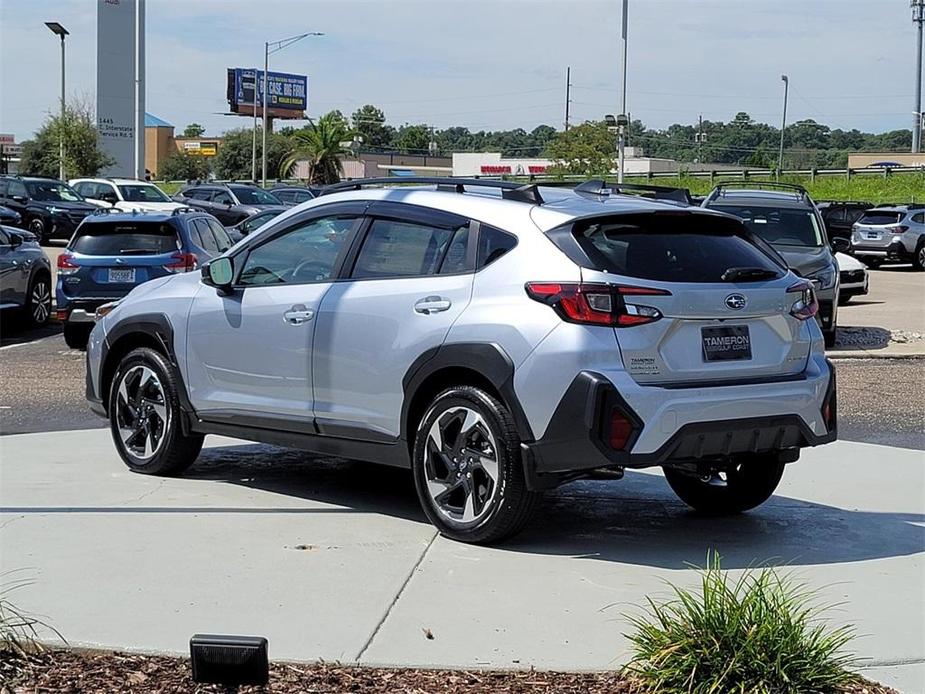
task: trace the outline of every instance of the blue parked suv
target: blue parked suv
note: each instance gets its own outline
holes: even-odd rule
[[[234,245],[224,227],[211,215],[182,207],[170,213],[123,213],[102,209],[86,218],[76,231],[64,252],[58,256],[56,294],[58,319],[64,323],[64,337],[69,348],[85,348],[100,306],[121,299],[137,286],[151,279],[196,270],[204,263]]]

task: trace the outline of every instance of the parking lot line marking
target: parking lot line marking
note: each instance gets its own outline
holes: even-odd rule
[[[61,337],[57,334],[56,334],[34,340],[14,343],[0,347],[0,351],[22,346],[27,345],[37,344],[41,342]]]

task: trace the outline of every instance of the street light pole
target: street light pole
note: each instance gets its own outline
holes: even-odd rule
[[[913,19],[917,26],[916,65],[915,103],[913,131],[912,152],[917,154],[922,148],[922,122],[923,118],[922,107],[922,80],[923,58],[923,25],[925,25],[925,0],[911,0],[911,4]]]
[[[783,110],[782,123],[780,136],[779,155],[777,171],[777,179],[779,179],[782,172],[783,162],[784,138],[786,123],[787,106],[789,86],[789,80],[787,75],[780,75],[785,87],[784,91]]]
[[[262,186],[266,187],[267,171],[267,141],[268,119],[267,111],[268,91],[268,58],[271,53],[277,52],[301,40],[310,36],[323,36],[323,32],[310,32],[272,42],[265,42],[265,55],[263,79],[263,103],[262,107],[263,115],[262,149]],[[257,86],[255,80],[255,96]],[[273,47],[271,51],[271,44]]]
[[[256,132],[257,124],[257,92],[258,84],[257,77],[258,71],[256,67],[253,69],[254,81],[252,94],[253,102],[253,115],[252,138],[252,170],[251,181],[255,183],[257,179],[256,168],[256,149],[257,136]]]
[[[65,89],[65,38],[69,33],[59,22],[45,22],[46,26],[54,33],[60,37],[61,53],[61,82],[60,105],[59,136],[59,180],[65,180]]]
[[[618,183],[622,184],[624,180],[625,142],[626,99],[627,87],[627,31],[628,9],[628,0],[623,0],[622,11],[622,98],[620,116],[618,124],[619,131],[618,140]]]

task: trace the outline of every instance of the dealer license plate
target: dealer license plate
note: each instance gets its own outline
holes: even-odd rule
[[[702,349],[704,361],[709,362],[735,360],[748,360],[752,358],[749,330],[748,326],[723,326],[719,327],[705,327],[701,329],[702,335]]]

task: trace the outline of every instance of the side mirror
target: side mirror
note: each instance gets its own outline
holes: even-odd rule
[[[9,233],[9,247],[14,248],[19,247],[23,242],[22,237],[14,233]]]
[[[831,240],[831,246],[833,251],[837,253],[847,253],[850,248],[850,241],[842,237],[833,237]]]
[[[219,257],[204,264],[202,270],[202,282],[207,285],[226,292],[231,290],[234,274],[234,267],[231,259],[227,257]]]

